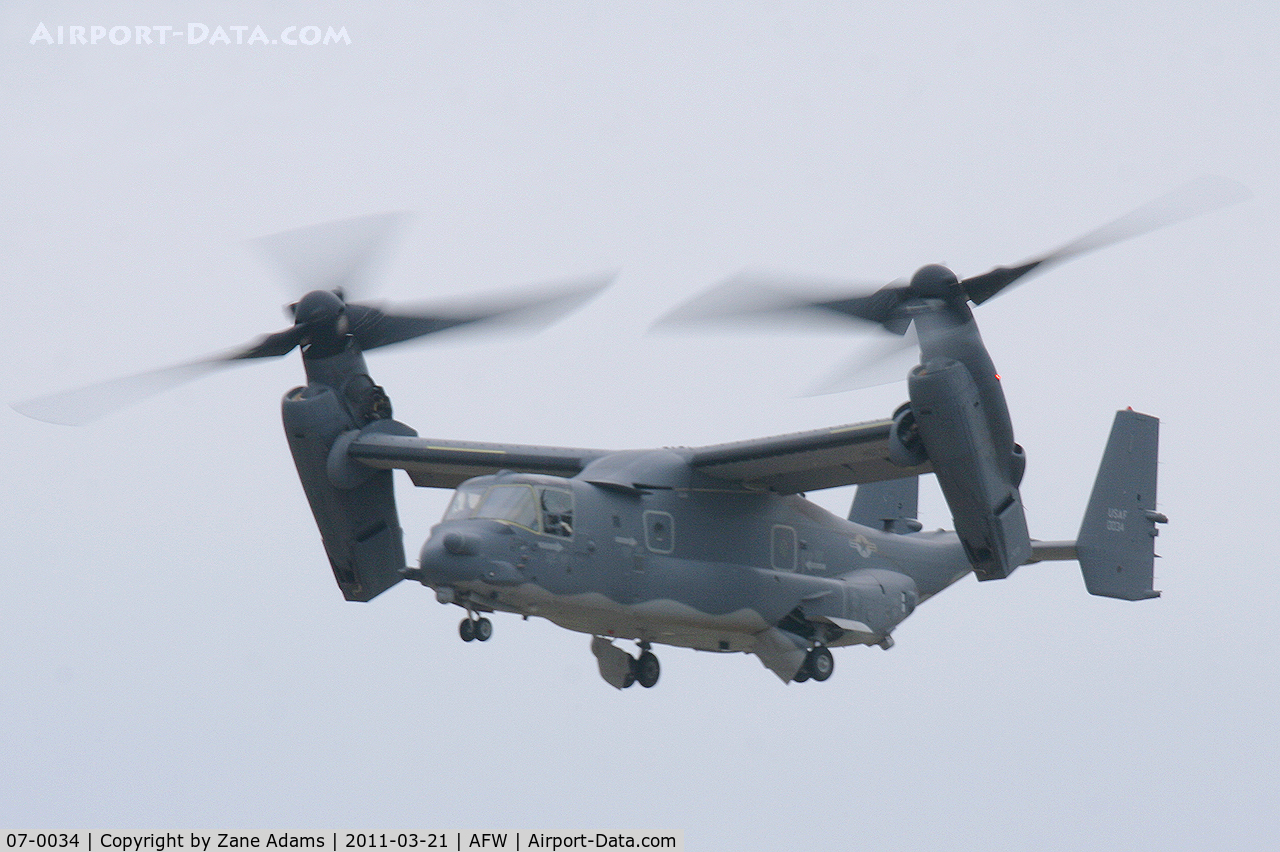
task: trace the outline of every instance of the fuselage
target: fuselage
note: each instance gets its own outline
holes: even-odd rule
[[[479,611],[497,610],[544,617],[566,628],[589,634],[717,651],[754,651],[763,632],[776,628],[803,641],[831,646],[882,643],[915,606],[970,571],[963,549],[952,533],[891,534],[843,520],[800,496],[734,489],[622,488],[575,479],[502,472],[473,479],[460,486],[448,511],[422,548],[417,579],[434,588],[441,600]]]

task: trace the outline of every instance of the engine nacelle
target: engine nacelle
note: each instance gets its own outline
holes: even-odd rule
[[[298,473],[324,543],[335,578],[346,600],[367,601],[399,581],[406,562],[390,470],[355,469],[358,464],[345,458],[345,448],[359,424],[335,391],[325,384],[313,382],[306,387],[294,389],[283,398],[282,411],[285,430]],[[364,429],[414,435],[413,430],[391,419],[372,420]]]
[[[966,366],[952,359],[932,359],[928,364],[915,367],[908,378],[912,415],[918,435],[952,513],[955,528],[979,580],[1007,577],[1016,567],[1030,560],[1031,546],[1017,481],[1021,477],[1016,455],[1013,459],[996,449],[983,400]]]

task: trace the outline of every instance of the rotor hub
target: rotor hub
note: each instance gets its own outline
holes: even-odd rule
[[[919,297],[930,298],[946,299],[958,293],[960,288],[959,280],[955,273],[948,268],[939,264],[931,264],[923,267],[914,274],[909,285],[909,290]]]
[[[297,325],[316,327],[321,326],[334,327],[345,314],[346,306],[342,299],[334,292],[325,290],[317,290],[309,293],[298,302],[294,310],[294,318]]]

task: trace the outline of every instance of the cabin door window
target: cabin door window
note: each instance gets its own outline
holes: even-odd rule
[[[674,550],[674,522],[672,517],[668,512],[649,510],[644,512],[645,531],[646,545],[651,552],[669,554]]]
[[[782,525],[774,525],[772,529],[771,563],[775,570],[792,572],[796,571],[797,557],[797,536],[793,527]]]

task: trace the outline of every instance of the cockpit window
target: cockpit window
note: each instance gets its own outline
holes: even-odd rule
[[[528,485],[495,485],[489,489],[474,516],[478,518],[489,518],[509,522],[539,532],[538,510],[533,488]]]
[[[443,518],[445,521],[469,518],[473,516],[483,497],[486,489],[484,485],[467,487],[465,484],[456,490]]]
[[[543,530],[550,535],[568,538],[573,537],[573,492],[556,488],[541,488],[540,493],[540,504],[542,512]]]
[[[574,498],[569,489],[523,484],[502,484],[490,486],[488,482],[462,485],[457,489],[444,515],[443,521],[485,518],[508,522],[538,532],[563,538],[573,538]]]

